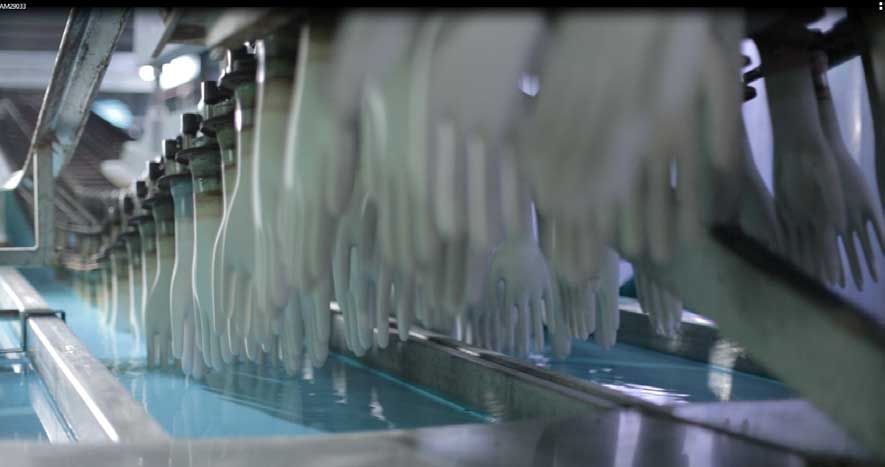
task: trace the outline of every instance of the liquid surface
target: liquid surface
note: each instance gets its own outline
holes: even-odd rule
[[[1,351],[20,347],[18,325],[18,320],[0,320],[0,439],[7,440],[49,441],[50,437],[47,432],[47,427],[53,434],[61,432],[62,439],[68,437],[68,433],[61,426],[60,417],[39,375],[27,359],[21,353],[7,354]]]
[[[146,353],[131,335],[116,332],[100,323],[97,311],[74,294],[70,287],[52,278],[48,271],[32,271],[22,271],[52,308],[67,310],[67,324],[94,355],[106,365],[122,384],[148,411],[172,437],[182,438],[284,436],[394,429],[401,429],[492,421],[486,415],[471,411],[420,388],[365,366],[345,355],[331,354],[325,366],[316,370],[305,366],[297,376],[288,376],[282,368],[241,363],[223,372],[213,372],[201,381],[186,377],[176,368],[161,369],[145,367]]]
[[[290,435],[404,428],[488,421],[489,417],[468,410],[391,376],[365,367],[354,359],[333,353],[322,369],[303,368],[297,376],[290,377],[280,368],[242,363],[225,372],[210,374],[203,382],[187,378],[176,369],[146,369],[144,352],[130,335],[114,332],[99,323],[96,311],[77,297],[69,287],[42,273],[28,271],[27,276],[52,307],[69,310],[68,324],[98,358],[104,362],[126,387],[174,437],[196,437]],[[581,342],[573,341],[571,355],[565,359],[554,359],[550,351],[530,356],[532,364],[585,380],[661,405],[734,400],[764,400],[796,397],[790,389],[776,381],[624,344],[605,350],[591,341]]]
[[[557,372],[596,383],[659,405],[668,405],[699,402],[782,399],[796,397],[795,393],[778,381],[686,359],[620,343],[607,351],[592,341],[573,341],[570,356],[565,359],[555,359],[549,347],[544,354],[534,354],[529,357],[535,365]]]

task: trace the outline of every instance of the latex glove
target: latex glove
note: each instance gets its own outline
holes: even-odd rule
[[[192,280],[192,274],[194,247],[193,199],[191,181],[188,175],[187,179],[173,179],[171,190],[174,199],[175,259],[171,280],[170,303],[172,334],[173,339],[172,343],[173,355],[177,358],[183,358],[184,322],[189,319],[195,313]],[[196,325],[192,322],[190,332],[197,333]]]
[[[141,266],[141,308],[139,311],[139,320],[142,332],[146,337],[146,324],[147,302],[149,294],[157,275],[158,263],[156,251],[156,234],[153,220],[140,223],[138,227],[140,236],[142,240],[141,256],[140,260]],[[100,279],[100,274],[98,270],[89,272],[88,278],[89,294],[90,299],[94,298],[93,306],[97,305],[98,299],[98,293],[97,286]]]
[[[237,145],[238,157],[236,181],[231,196],[230,207],[223,226],[223,241],[219,253],[222,265],[220,283],[225,284],[224,292],[233,295],[224,300],[224,322],[228,323],[228,342],[231,354],[238,355],[238,349],[246,344],[245,324],[250,316],[254,293],[250,289],[252,281],[255,253],[255,243],[252,212],[253,154],[254,129],[252,119],[254,104],[254,87],[247,85],[236,90],[237,112],[241,117],[237,120]]]
[[[142,312],[142,300],[143,288],[142,265],[141,244],[140,237],[136,235],[127,238],[126,243],[127,254],[129,257],[129,286],[130,296],[129,309],[127,313],[130,324],[130,328],[134,338],[136,348],[141,348],[141,343],[144,332],[144,322]]]
[[[195,308],[201,321],[201,348],[205,350],[204,357],[209,359],[205,363],[213,368],[220,368],[222,361],[219,347],[212,351],[218,344],[212,344],[218,334],[217,330],[219,326],[215,323],[216,313],[213,307],[212,294],[213,290],[212,285],[213,244],[221,227],[223,211],[222,200],[219,193],[196,193],[194,197],[194,235],[195,239],[191,280],[193,287],[193,292]]]
[[[544,315],[552,308],[554,298],[550,274],[545,260],[537,244],[528,239],[507,240],[497,247],[492,255],[491,261],[489,281],[492,310],[502,318],[508,331],[512,333],[509,339],[514,344],[504,346],[504,348],[524,357],[532,348],[537,352],[543,351],[544,336],[543,331]]]
[[[405,80],[406,61],[414,42],[414,35],[422,14],[354,10],[343,18],[336,34],[332,64],[330,99],[334,102],[335,120],[342,133],[342,137],[353,138],[357,136],[349,132],[357,121],[361,130],[359,152],[360,164],[366,167],[367,190],[379,204],[381,248],[386,263],[404,270],[411,270],[411,265],[405,264],[411,253],[411,222],[403,217],[409,207],[404,181],[402,162],[407,156],[394,155],[394,150],[409,152],[406,146],[393,144],[389,136],[402,132],[408,121],[408,93],[402,91],[407,88]]]
[[[669,260],[678,236],[683,240],[704,231],[703,227],[710,225],[716,214],[730,209],[741,195],[741,188],[728,190],[733,185],[717,183],[716,172],[730,176],[740,160],[738,124],[741,99],[740,87],[731,77],[740,73],[740,41],[743,35],[743,22],[740,15],[718,13],[709,15],[673,16],[660,40],[657,53],[663,65],[648,104],[650,121],[647,154],[640,166],[634,188],[619,204],[618,245],[627,256],[648,255],[651,260],[660,263]]]
[[[172,235],[158,233],[158,239],[156,252],[158,268],[150,289],[145,307],[145,335],[147,346],[147,363],[149,367],[155,365],[164,366],[169,363],[171,352],[171,317],[169,305],[170,290],[174,260],[174,239]]]
[[[872,224],[874,235],[878,241],[880,250],[884,248],[882,214],[877,205],[875,195],[849,153],[842,137],[826,75],[827,67],[826,55],[819,51],[815,56],[815,79],[817,98],[822,127],[832,149],[830,153],[833,157],[839,174],[845,202],[846,228],[838,232],[845,247],[855,285],[859,290],[863,290],[863,275],[860,269],[860,263],[856,250],[854,236],[860,241],[870,274],[875,282],[878,277],[875,254],[872,249],[867,224]],[[828,236],[826,240],[831,244],[830,248],[835,249],[836,238]],[[844,274],[840,274],[839,280],[840,286],[845,287]],[[838,251],[833,253],[838,259]]]
[[[285,164],[287,131],[293,114],[290,107],[294,92],[296,49],[298,42],[298,31],[279,31],[256,43],[256,56],[258,67],[255,105],[254,155],[252,159],[251,209],[255,254],[253,267],[256,302],[255,319],[256,335],[266,351],[271,343],[272,335],[269,323],[278,318],[287,297],[285,271],[280,259],[281,243],[275,228],[277,220],[275,209],[282,204],[283,172]]]
[[[559,305],[564,322],[568,328],[570,337],[585,340],[596,331],[597,306],[596,301],[596,290],[598,286],[598,280],[583,284],[574,284],[561,277],[558,281]]]
[[[822,278],[835,277],[838,260],[830,251],[820,255],[818,235],[830,228],[840,231],[846,227],[843,191],[839,177],[839,172],[822,129],[809,68],[811,58],[809,52],[803,48],[779,46],[776,51],[766,39],[758,42],[763,65],[767,68],[766,84],[772,123],[774,147],[774,183],[775,199],[784,233],[784,241],[794,262],[809,274],[815,274],[822,269],[816,264],[819,257],[825,266]]]
[[[488,250],[501,237],[494,234],[498,223],[495,195],[498,186],[496,162],[507,145],[504,138],[520,103],[520,90],[516,87],[502,83],[519,83],[534,45],[544,24],[541,14],[530,12],[511,15],[475,14],[443,14],[442,31],[433,51],[428,94],[428,110],[427,149],[433,174],[433,207],[435,228],[446,242],[467,235],[472,251],[481,252]]]
[[[348,347],[359,356],[363,355],[372,345],[375,322],[374,311],[375,302],[373,292],[378,266],[376,248],[377,208],[368,196],[362,194],[355,198],[340,222],[333,259],[333,271],[335,296],[344,317],[348,340]]]
[[[405,169],[404,178],[405,191],[399,196],[405,196],[410,207],[413,264],[420,268],[433,268],[442,256],[442,241],[433,223],[433,199],[435,176],[432,155],[428,151],[427,131],[428,127],[428,90],[434,49],[440,38],[444,19],[439,16],[432,16],[424,19],[419,26],[407,65],[405,79],[407,92],[406,111],[407,119],[405,128],[388,127],[389,141],[398,148],[393,152],[401,159],[396,163]]]
[[[381,254],[384,262],[407,276],[413,276],[419,267],[417,239],[414,226],[421,221],[422,231],[435,238],[428,226],[426,213],[420,216],[416,208],[417,202],[412,196],[405,162],[410,156],[409,136],[402,129],[408,125],[409,113],[409,95],[400,91],[409,84],[406,65],[400,64],[383,83],[383,88],[371,83],[367,84],[361,117],[362,143],[360,149],[367,168],[365,173],[367,188],[379,205],[379,233]]]
[[[101,264],[99,297],[100,297],[98,309],[101,324],[105,322],[110,310],[113,291],[112,288],[110,266],[105,259]]]
[[[303,348],[305,336],[305,328],[304,323],[307,316],[302,313],[300,297],[297,293],[290,297],[288,304],[284,310],[280,334],[281,360],[286,371],[289,376],[294,376],[301,365]]]
[[[731,176],[732,179],[737,178],[737,184],[741,189],[742,194],[738,201],[737,223],[742,230],[758,241],[766,245],[773,251],[779,251],[782,247],[782,234],[777,219],[774,199],[767,189],[755,165],[749,140],[741,118],[739,135],[742,149],[739,163],[736,170],[738,177]],[[722,176],[729,177],[726,172]]]
[[[885,98],[885,60],[882,52],[885,47],[885,33],[880,25],[876,25],[876,20],[864,18],[862,14],[858,16],[867,38],[867,45],[861,53],[868,96],[871,110],[875,143],[876,169],[876,174],[881,207],[885,208],[885,112],[883,102]]]
[[[294,292],[289,301],[289,307],[294,307],[303,322],[302,339],[306,347],[306,352],[313,367],[321,367],[325,362],[328,356],[331,333],[331,317],[330,304],[332,293],[332,284],[331,277],[318,283],[311,291],[302,291]]]
[[[121,249],[116,249],[116,251],[112,251],[111,255],[113,263],[112,268],[114,273],[115,295],[112,308],[111,313],[108,317],[108,325],[118,332],[130,333],[129,312],[130,305],[129,274],[129,269],[125,251]]]
[[[334,78],[331,72],[331,31],[304,25],[299,44],[297,75],[289,111],[291,116],[287,132],[283,186],[283,197],[293,203],[280,203],[278,219],[278,234],[291,284],[302,290],[309,289],[329,275],[337,219],[350,199],[356,173],[356,155],[352,146],[353,133],[341,133],[335,121],[331,101],[327,90],[328,82]]]
[[[589,222],[572,222],[564,218],[555,218],[551,215],[538,210],[539,244],[552,269],[560,279],[574,284],[592,279],[598,278],[604,245],[597,230],[591,227]]]
[[[618,304],[619,294],[619,258],[613,249],[607,249],[604,254],[599,285],[596,295],[597,299],[597,308],[598,314],[596,331],[593,339],[604,348],[609,348],[615,344],[620,321],[620,317]]]
[[[186,376],[190,376],[197,380],[201,380],[207,371],[201,351],[197,344],[196,325],[195,315],[192,314],[184,320],[182,324],[182,340],[181,369]]]
[[[682,304],[680,300],[646,275],[637,270],[634,276],[639,301],[643,311],[647,313],[653,330],[659,335],[674,338],[681,324]]]
[[[592,212],[603,226],[609,225],[615,202],[629,191],[644,154],[639,150],[645,143],[647,124],[636,108],[636,94],[645,84],[639,71],[653,50],[659,27],[656,18],[633,15],[584,15],[571,13],[557,18],[551,23],[550,36],[537,68],[540,91],[527,105],[527,117],[519,134],[516,154],[520,173],[528,176],[540,210],[558,219],[583,220]]]

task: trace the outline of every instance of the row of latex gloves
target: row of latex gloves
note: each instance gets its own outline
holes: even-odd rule
[[[826,101],[813,85],[824,73],[812,72],[813,55],[804,47],[776,47],[774,59],[760,41],[763,64],[792,62],[793,66],[765,67],[775,142],[775,198],[766,192],[752,163],[740,119],[740,18],[721,14],[652,16],[615,14],[543,16],[528,12],[505,16],[452,13],[377,15],[350,12],[335,21],[310,21],[258,40],[254,52],[235,51],[227,64],[231,75],[246,70],[264,78],[234,80],[228,90],[236,108],[236,163],[224,166],[222,214],[210,262],[191,266],[209,287],[197,286],[192,313],[171,312],[171,329],[194,328],[194,341],[213,366],[213,338],[221,356],[298,352],[303,341],[315,365],[326,359],[330,329],[326,304],[334,296],[345,315],[348,345],[357,353],[386,342],[385,317],[395,314],[407,328],[413,318],[430,328],[450,329],[479,344],[520,353],[540,344],[544,325],[561,353],[567,350],[567,336],[585,337],[598,328],[601,342],[612,343],[618,314],[610,280],[615,248],[627,257],[662,264],[704,224],[734,223],[773,249],[784,252],[816,276],[836,278],[826,244],[856,232],[870,261],[865,224],[882,216],[867,186],[850,167],[837,172],[824,170],[840,163],[838,126],[826,118]],[[679,300],[639,271],[638,290],[661,332],[672,333],[678,323]],[[841,222],[844,211],[855,211],[854,223]],[[172,337],[172,353],[178,358],[182,349]],[[864,195],[848,199],[850,189]]]

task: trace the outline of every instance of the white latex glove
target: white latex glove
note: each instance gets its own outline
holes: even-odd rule
[[[604,348],[609,348],[615,344],[620,321],[618,302],[619,296],[619,257],[612,248],[604,252],[599,287],[596,293],[598,318],[594,340]]]
[[[660,285],[637,269],[634,277],[639,301],[643,311],[647,313],[653,330],[659,335],[669,337],[674,337],[678,331],[681,324],[682,310],[682,304],[680,300]]]
[[[198,380],[202,379],[207,370],[201,351],[197,345],[196,324],[195,315],[192,314],[184,320],[182,324],[182,340],[183,350],[181,356],[181,367],[184,374]]]
[[[517,154],[521,172],[530,178],[540,209],[572,232],[597,232],[593,236],[603,243],[613,240],[613,228],[618,225],[619,245],[627,255],[650,254],[652,259],[663,261],[671,254],[675,237],[677,197],[672,186],[671,164],[679,165],[679,179],[689,179],[697,159],[714,143],[726,148],[736,135],[728,123],[736,118],[738,89],[737,82],[716,95],[719,89],[706,83],[713,76],[728,76],[735,60],[728,52],[733,44],[735,58],[738,50],[730,29],[722,49],[712,49],[714,17],[707,15],[673,15],[665,18],[637,15],[567,15],[552,21],[548,44],[538,65],[540,90],[536,99],[526,104],[528,111]],[[698,140],[701,121],[715,130],[716,140],[712,143]],[[705,116],[700,115],[696,104],[706,100],[730,105],[707,105]],[[689,192],[681,196],[687,206],[703,194]],[[581,278],[564,268],[572,281]],[[714,61],[718,53],[726,58]]]
[[[574,284],[563,278],[559,278],[558,282],[559,304],[564,323],[568,328],[570,337],[585,340],[596,331],[597,308],[596,297],[596,290],[598,286],[598,279],[584,284]]]
[[[388,132],[394,133],[387,139],[397,146],[393,153],[402,158],[399,162],[405,170],[404,174],[405,190],[400,196],[405,196],[410,206],[413,264],[420,269],[431,269],[435,267],[442,256],[442,243],[433,222],[433,198],[435,175],[431,155],[428,151],[427,129],[428,125],[428,91],[432,67],[433,51],[440,38],[444,19],[438,15],[423,19],[418,29],[413,47],[408,60],[404,78],[406,84],[407,96],[405,128],[388,127]],[[392,112],[398,112],[399,108],[394,108]]]
[[[143,286],[140,248],[141,250],[140,239],[137,234],[126,238],[126,254],[129,259],[128,263],[129,271],[128,275],[129,283],[129,308],[126,314],[128,318],[130,333],[133,338],[132,348],[137,351],[143,350],[144,321],[141,313]]]
[[[758,42],[763,65],[767,71],[765,83],[767,88],[773,133],[774,151],[774,182],[775,200],[783,228],[784,242],[794,263],[810,274],[825,278],[835,278],[838,267],[838,256],[831,251],[820,251],[820,235],[831,229],[844,230],[846,226],[843,191],[839,177],[839,172],[822,129],[809,68],[811,56],[804,48],[779,46],[776,50],[765,39]]]
[[[333,271],[335,296],[344,317],[348,347],[357,355],[361,356],[372,347],[374,327],[376,323],[374,315],[375,302],[373,293],[379,265],[376,250],[377,208],[368,196],[362,192],[355,197],[339,223],[333,260]]]
[[[331,322],[332,316],[330,306],[333,290],[331,272],[326,278],[321,280],[308,292],[301,294],[301,309],[305,324],[308,352],[311,363],[314,367],[321,367],[328,357],[331,334]]]
[[[539,87],[536,98],[527,100],[527,117],[518,138],[517,159],[520,172],[529,178],[540,210],[556,218],[571,221],[584,220],[591,211],[603,227],[611,224],[614,202],[632,189],[635,172],[642,159],[647,123],[637,109],[637,94],[645,84],[640,71],[652,52],[660,29],[657,19],[649,16],[569,13],[551,22],[550,36],[537,68]]]
[[[155,253],[157,266],[156,274],[149,280],[151,285],[145,305],[145,317],[147,352],[147,366],[157,365],[164,366],[169,363],[171,355],[171,317],[169,302],[173,267],[175,258],[174,253],[174,228],[169,220],[161,220],[172,211],[171,203],[158,204],[154,206],[155,227],[157,240]]]
[[[432,183],[434,222],[440,236],[447,242],[466,235],[474,252],[486,252],[501,236],[496,234],[499,209],[495,208],[498,185],[496,163],[501,151],[508,146],[504,132],[510,128],[520,100],[519,84],[531,53],[544,24],[542,16],[534,11],[509,15],[479,14],[444,14],[442,31],[433,51],[428,96],[427,150],[434,178]]]
[[[230,100],[217,105],[212,117],[222,156],[221,189],[221,221],[212,244],[210,280],[211,288],[212,332],[219,336],[222,359],[226,364],[233,363],[234,351],[230,344],[227,308],[225,301],[230,285],[230,276],[225,277],[224,271],[225,267],[223,251],[226,240],[226,233],[234,191],[240,171],[239,163],[240,159],[234,109],[237,101],[235,96]],[[238,61],[235,55],[242,50],[232,52],[224,64],[226,68],[222,79],[227,80],[241,74],[230,68]],[[250,93],[254,94],[254,82],[234,83],[233,88],[249,87],[253,89]],[[242,60],[247,64],[251,64],[250,60]]]
[[[199,193],[194,196],[195,201],[194,212],[194,230],[195,242],[192,271],[192,277],[193,293],[196,311],[201,320],[202,334],[201,347],[204,351],[204,357],[209,358],[205,363],[213,368],[219,368],[223,365],[220,349],[216,340],[219,333],[215,332],[219,326],[214,322],[217,317],[215,311],[212,307],[212,278],[211,269],[213,261],[213,245],[221,225],[223,210],[221,193]]]
[[[354,10],[343,18],[336,35],[332,60],[331,89],[326,90],[334,103],[335,121],[343,141],[351,141],[357,136],[352,130],[358,121],[360,130],[359,164],[365,166],[366,188],[379,205],[381,250],[386,263],[404,271],[411,271],[412,238],[411,234],[412,222],[408,219],[410,203],[406,189],[404,161],[410,154],[404,128],[408,125],[409,95],[406,74],[407,59],[421,15],[410,13],[388,12],[380,13]]]
[[[113,293],[111,281],[110,265],[105,263],[107,262],[102,260],[100,272],[99,303],[98,307],[100,322],[105,322],[110,311]]]
[[[288,273],[290,285],[301,290],[310,290],[329,276],[337,218],[340,214],[338,204],[349,199],[355,174],[355,157],[347,133],[340,133],[332,112],[333,108],[326,89],[331,78],[330,31],[306,26],[302,28],[298,56],[297,75],[289,109],[290,115],[286,140],[282,199],[290,201],[278,205],[277,227],[281,256]]]
[[[867,41],[867,46],[861,52],[867,93],[870,104],[875,143],[876,175],[880,200],[880,207],[885,208],[885,106],[882,101],[885,97],[885,56],[882,52],[885,48],[885,33],[875,19],[867,20],[861,17],[861,21]]]
[[[281,358],[284,368],[289,376],[294,376],[301,365],[303,356],[304,334],[304,322],[307,317],[302,315],[299,297],[295,294],[291,297],[288,304],[284,310],[280,334]]]
[[[361,141],[360,150],[366,165],[367,188],[379,205],[379,232],[381,253],[384,262],[403,272],[404,276],[412,277],[419,264],[414,253],[417,248],[413,229],[415,213],[413,207],[416,201],[410,195],[405,162],[411,154],[408,143],[408,136],[404,129],[408,124],[408,94],[401,91],[407,86],[405,66],[399,65],[384,83],[383,89],[369,82],[366,87],[361,117]]]
[[[129,314],[131,303],[128,259],[124,249],[117,248],[111,252],[115,282],[115,298],[108,323],[109,326],[118,332],[129,333],[131,329],[129,318]]]
[[[288,294],[285,273],[280,257],[281,245],[276,230],[277,216],[275,210],[282,204],[283,172],[285,164],[287,131],[292,113],[290,107],[295,87],[295,58],[304,46],[299,44],[297,54],[295,48],[297,32],[280,31],[256,43],[256,57],[258,66],[256,93],[254,145],[252,163],[251,206],[253,237],[255,242],[254,273],[253,281],[257,307],[253,312],[253,324],[256,328],[256,335],[264,349],[269,351],[272,335],[269,323],[275,320],[281,312]]]
[[[729,210],[741,196],[741,188],[733,189],[733,185],[717,183],[715,173],[723,173],[731,178],[740,161],[738,123],[742,98],[740,85],[732,78],[740,73],[740,43],[743,33],[743,22],[740,15],[715,13],[672,17],[657,47],[662,66],[648,105],[651,120],[647,151],[651,151],[640,166],[634,188],[619,205],[618,245],[628,257],[646,253],[652,261],[663,262],[669,259],[679,236],[683,240],[702,231],[702,227],[709,225],[720,212]]]
[[[184,359],[183,354],[185,350],[185,321],[189,321],[189,338],[196,339],[200,337],[196,328],[192,278],[194,241],[193,201],[191,183],[189,176],[187,180],[172,181],[172,190],[175,206],[175,259],[172,272],[169,302],[171,317],[173,357]],[[188,345],[197,345],[195,340]]]
[[[881,250],[885,245],[883,238],[883,220],[875,195],[849,153],[842,137],[826,75],[827,67],[826,56],[821,52],[816,52],[814,74],[819,112],[822,126],[830,145],[833,158],[840,178],[845,205],[846,224],[845,229],[837,232],[842,239],[849,262],[854,282],[859,290],[863,290],[863,277],[854,239],[855,235],[861,244],[871,278],[878,280],[876,262],[867,225],[872,224],[873,234],[877,240]],[[831,249],[836,249],[836,237],[828,236],[825,240]],[[845,287],[844,272],[840,266],[839,285]],[[834,253],[838,259],[838,249]]]
[[[237,89],[237,126],[238,130],[237,143],[238,158],[237,169],[238,173],[231,197],[229,212],[225,219],[223,241],[219,253],[222,264],[222,276],[219,282],[225,285],[222,293],[226,294],[224,301],[225,308],[223,322],[228,322],[228,343],[231,355],[239,355],[241,348],[246,345],[248,340],[246,324],[251,318],[254,293],[251,289],[255,254],[255,243],[252,212],[253,154],[254,129],[252,120],[254,104],[254,87],[247,85]],[[254,344],[250,343],[249,347],[254,349]],[[253,352],[250,358],[256,357]]]
[[[504,320],[509,343],[502,348],[524,357],[529,351],[543,352],[544,332],[543,328],[544,316],[553,311],[554,298],[550,273],[543,255],[535,242],[527,238],[506,241],[497,247],[492,254],[489,281],[489,295],[493,313],[498,313]]]
[[[153,221],[139,223],[138,228],[141,239],[141,289],[142,293],[141,298],[141,307],[139,311],[139,320],[142,328],[142,332],[146,334],[146,323],[147,301],[150,291],[156,278],[158,267],[156,249],[156,234]],[[96,286],[99,278],[96,270],[90,276],[90,285]],[[98,298],[96,292],[96,303]]]
[[[722,176],[737,180],[737,186],[742,194],[738,201],[737,223],[743,231],[760,242],[766,245],[773,251],[779,251],[782,247],[782,235],[778,222],[774,199],[768,191],[754,161],[748,135],[743,125],[743,120],[739,119],[740,129],[739,137],[742,150],[739,157],[739,162],[735,170],[737,177],[724,172]]]

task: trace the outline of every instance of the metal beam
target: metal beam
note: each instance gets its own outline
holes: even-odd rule
[[[0,265],[39,266],[51,263],[53,256],[54,209],[53,205],[54,193],[53,178],[73,155],[88,117],[90,108],[109,63],[112,53],[130,13],[130,9],[108,8],[73,8],[69,16],[36,125],[25,165],[25,172],[34,174],[35,211],[34,215],[35,245],[31,247],[0,248]]]
[[[225,8],[220,13],[210,12],[204,9],[174,9],[169,17],[165,20],[166,28],[153,53],[154,58],[160,57],[168,43],[200,44],[211,50],[217,48],[233,48],[247,41],[256,39],[283,26],[306,13],[306,9],[292,8],[253,7],[251,8]]]
[[[103,365],[92,356],[85,347],[60,319],[48,316],[31,317],[27,323],[27,331],[30,336],[27,350],[37,370],[78,441],[113,442],[129,442],[149,440],[166,440],[168,436],[159,425]]]
[[[55,316],[40,295],[20,273],[11,267],[0,268],[0,292],[11,297],[20,315],[26,317],[22,335],[23,345],[56,405],[78,441],[109,442],[127,442],[147,440],[161,441],[168,440],[168,436],[159,425],[102,364],[94,358],[63,321]]]
[[[832,465],[806,460],[796,454],[704,428],[630,410],[610,410],[564,418],[552,418],[500,424],[469,424],[417,429],[296,437],[283,437],[174,440],[170,442],[142,442],[124,445],[90,444],[45,445],[47,443],[0,441],[5,464],[37,467],[65,465],[115,466],[224,465],[251,465],[269,467],[346,465],[351,466],[588,466],[629,465],[633,467],[706,466],[744,466],[771,465],[795,467],[806,465]]]

